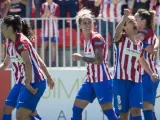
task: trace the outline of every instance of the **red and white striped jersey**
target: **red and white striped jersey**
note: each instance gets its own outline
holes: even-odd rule
[[[29,53],[32,66],[32,78],[31,83],[33,83],[37,81],[43,81],[44,79],[44,74],[40,67],[40,65],[38,61],[37,54],[36,50],[34,48],[31,43],[28,39],[28,38],[23,35],[24,34],[18,33],[16,37],[17,37],[15,42],[11,41],[8,43],[7,52],[7,53],[10,58],[11,64],[12,64],[13,76],[15,80],[15,83],[18,84],[24,84],[24,82],[26,79],[25,69],[25,65],[22,56],[21,58],[21,53],[25,50],[27,50]]]
[[[108,49],[106,48],[106,44],[104,39],[99,33],[93,32],[90,40],[85,40],[84,43],[84,55],[85,57],[94,58],[95,56],[95,49],[99,47],[103,48],[104,52],[104,59],[102,63],[103,64],[95,64],[87,63],[87,69],[86,80],[89,82],[100,82],[106,80],[111,80],[111,76],[108,68],[107,57],[108,53]]]
[[[56,17],[59,17],[59,11],[60,13],[59,8],[59,6],[55,3],[53,1],[51,5],[48,4],[48,2],[46,2],[42,4],[41,10],[41,14],[44,14],[45,10],[48,9],[50,13],[47,17],[48,19],[49,20],[44,20],[43,24],[42,25],[42,33],[44,33],[44,36],[42,37],[58,37],[58,21],[54,19],[54,20],[48,18],[53,18],[49,16],[52,15]]]
[[[149,67],[154,73],[158,74],[158,71],[156,67],[156,55],[148,53],[147,51],[144,51],[144,57],[146,60],[149,66]],[[147,31],[147,35],[146,33],[144,41],[145,42],[150,45],[154,45],[156,41],[156,35],[155,35],[153,30],[152,29],[148,29]],[[144,69],[142,67],[141,73],[142,75],[146,73]]]
[[[102,16],[102,19],[103,17],[106,22],[105,18],[106,19],[111,22],[119,21],[121,19],[122,13],[122,5],[126,4],[125,0],[119,0],[118,4],[115,4],[111,1],[113,0],[102,0],[101,6],[100,9],[100,16]]]
[[[141,82],[141,77],[140,70],[141,72],[141,67],[139,63],[139,59],[142,55],[143,57],[143,43],[141,41],[137,41],[136,44],[127,37],[126,38],[126,34],[123,34],[121,40],[117,43],[115,43],[115,64],[114,78],[116,79],[125,80],[129,80],[137,83]]]

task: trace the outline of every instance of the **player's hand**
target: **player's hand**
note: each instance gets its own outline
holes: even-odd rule
[[[38,89],[39,88],[34,89],[30,84],[30,81],[26,80],[25,81],[25,86],[28,90],[28,91],[32,93],[33,95],[37,93]]]
[[[159,79],[158,74],[154,74],[154,72],[151,76],[152,81],[155,82]]]
[[[50,77],[48,78],[47,79],[47,83],[50,89],[53,89],[55,85],[54,80]]]
[[[129,9],[124,9],[124,18],[127,18],[131,13]]]
[[[137,33],[139,34],[135,35],[134,39],[137,40],[143,41],[145,37],[146,36],[142,33]]]
[[[82,60],[83,55],[82,57],[82,55],[78,53],[74,53],[73,55],[72,53],[72,59],[75,60]]]
[[[119,0],[112,0],[114,4],[118,4]]]

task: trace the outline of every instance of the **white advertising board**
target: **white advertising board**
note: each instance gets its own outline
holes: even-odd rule
[[[49,69],[49,71],[55,81],[55,86],[54,90],[50,90],[47,88],[39,104],[37,109],[39,113],[43,119],[41,120],[70,120],[70,118],[72,114],[72,108],[74,101],[75,97],[85,78],[85,72],[86,72],[84,68],[57,68],[55,69]],[[108,119],[104,116],[98,103],[96,99],[94,102],[94,103],[88,105],[86,109],[84,110],[83,115],[83,120],[106,120]],[[157,113],[160,111],[160,98],[157,98],[156,101],[156,112],[158,119],[159,120],[160,120],[160,114]],[[15,120],[15,111],[13,114],[13,120]],[[160,87],[158,90],[158,94],[160,94]]]

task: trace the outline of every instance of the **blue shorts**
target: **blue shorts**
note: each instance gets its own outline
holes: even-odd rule
[[[124,113],[128,112],[131,107],[142,108],[143,108],[143,98],[142,93],[143,95],[142,83],[135,83],[131,81],[127,80],[123,80],[115,79],[113,82],[113,87],[114,99],[114,103],[115,111],[118,113]]]
[[[112,97],[113,93],[112,91],[112,87],[109,82],[110,82],[110,80],[106,80],[102,82],[91,83],[89,82],[85,82],[81,87],[76,97],[76,99],[79,99],[89,101],[91,103],[93,102],[96,97],[97,97],[98,100],[100,104],[109,103],[107,102],[112,102]]]
[[[56,41],[56,37],[51,37],[51,42],[55,43]],[[44,37],[44,42],[49,42],[49,37]]]
[[[34,88],[38,88],[38,90],[36,94],[34,95],[28,91],[28,90],[25,86],[23,87],[18,99],[17,104],[17,109],[21,108],[25,108],[32,111],[33,112],[35,112],[37,105],[44,92],[46,88],[46,80],[43,81],[34,83],[31,83],[31,86]]]
[[[17,103],[18,95],[19,97],[20,92],[24,85],[22,84],[15,84],[13,88],[11,90],[5,102],[5,104],[11,106],[15,108]]]
[[[155,105],[156,94],[159,83],[159,81],[158,81],[154,83],[152,81],[149,74],[145,73],[147,74],[142,75],[142,79],[143,93],[143,101],[145,101],[149,102],[154,105]]]

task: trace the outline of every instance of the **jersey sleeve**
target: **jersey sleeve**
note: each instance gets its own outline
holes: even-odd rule
[[[143,41],[142,44],[143,42],[143,49],[145,49],[149,44],[147,42]]]
[[[19,42],[16,46],[17,52],[21,55],[22,52],[26,50],[29,50],[29,43],[26,41],[23,41]]]
[[[93,41],[93,45],[95,49],[98,48],[104,48],[105,43],[104,40],[103,40],[99,38],[94,38]]]

